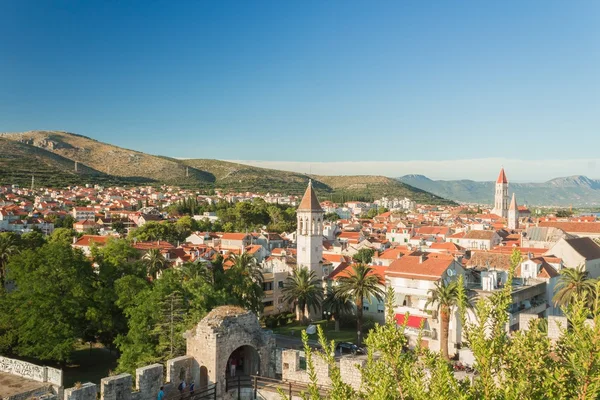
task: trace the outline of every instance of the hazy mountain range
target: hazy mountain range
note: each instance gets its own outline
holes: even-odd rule
[[[191,188],[209,188],[267,193],[302,194],[310,178],[323,200],[330,198],[336,201],[345,200],[373,200],[383,196],[408,197],[418,202],[428,204],[451,204],[452,202],[391,178],[383,176],[335,176],[313,175],[262,168],[236,163],[210,159],[178,159],[131,150],[98,141],[82,135],[57,131],[32,131],[21,133],[0,133],[0,185],[11,184],[30,185],[33,175],[37,186],[64,186],[87,183],[97,183],[105,185],[153,185],[168,184]]]
[[[588,207],[600,206],[600,180],[591,179],[581,175],[556,178],[540,183],[509,183],[509,190],[510,196],[514,192],[520,205],[526,204],[533,205],[561,206]],[[422,175],[406,175],[397,179],[402,182],[440,196],[460,202],[484,204],[493,204],[494,199],[495,181],[482,182],[469,180],[434,180]]]

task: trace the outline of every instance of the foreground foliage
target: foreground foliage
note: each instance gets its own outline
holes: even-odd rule
[[[311,383],[303,399],[367,399],[371,400],[414,399],[515,399],[597,399],[600,395],[600,314],[597,310],[600,303],[600,282],[596,286],[592,319],[588,318],[590,311],[587,297],[576,297],[564,310],[570,328],[564,326],[560,337],[555,343],[550,340],[537,321],[533,321],[527,329],[509,333],[505,329],[508,318],[507,309],[511,302],[510,287],[514,267],[510,273],[505,289],[476,302],[473,312],[476,318],[466,319],[467,297],[461,280],[458,285],[458,309],[462,318],[466,341],[475,358],[475,374],[462,380],[457,378],[451,366],[440,353],[430,351],[419,344],[413,351],[406,351],[408,342],[404,332],[405,326],[396,326],[393,309],[394,290],[388,290],[387,297],[387,323],[372,330],[367,339],[368,353],[366,365],[360,369],[362,382],[358,390],[344,382],[334,358],[334,343],[327,343],[322,331],[319,332],[323,352],[315,352],[308,346],[307,335],[304,335],[307,369]],[[314,357],[322,357],[329,365],[332,384],[330,393],[325,398],[318,391],[319,378],[315,372]]]

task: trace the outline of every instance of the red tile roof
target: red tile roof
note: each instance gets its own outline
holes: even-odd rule
[[[504,169],[505,168],[502,168],[499,175],[496,183],[498,183],[507,184],[508,182]]]
[[[109,236],[91,235],[84,235],[76,241],[73,245],[76,246],[80,246],[84,247],[91,246],[92,243],[94,243],[98,246],[102,246],[106,244],[106,243],[110,237]]]
[[[385,275],[389,275],[403,277],[410,279],[439,280],[443,274],[453,262],[453,258],[422,256],[406,256],[394,261],[393,261],[387,270]]]
[[[539,223],[539,227],[552,227],[561,229],[568,233],[583,233],[600,234],[600,223],[594,222],[547,222],[543,221]]]
[[[317,198],[314,189],[313,191],[312,180],[310,180],[307,188],[299,206],[297,210],[310,211],[318,211],[322,212],[323,211]]]

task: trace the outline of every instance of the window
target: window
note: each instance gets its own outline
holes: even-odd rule
[[[364,311],[369,311],[369,306],[368,305],[364,305],[363,308]]]
[[[266,301],[268,302],[264,302],[263,305],[264,307],[268,307],[273,306],[273,301]]]
[[[281,289],[284,287],[284,281],[278,281],[278,288]]]
[[[263,285],[263,291],[269,291],[273,290],[273,282],[264,282]]]

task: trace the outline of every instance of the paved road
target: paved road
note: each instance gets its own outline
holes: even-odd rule
[[[300,337],[295,337],[284,335],[274,334],[276,341],[276,346],[282,348],[298,349],[301,350],[303,349],[303,345],[302,341]],[[321,348],[320,344],[315,340],[309,340],[309,345],[313,348]]]

